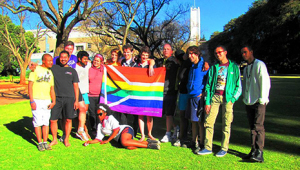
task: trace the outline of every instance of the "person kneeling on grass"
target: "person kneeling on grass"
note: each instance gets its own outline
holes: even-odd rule
[[[111,115],[111,111],[109,107],[107,105],[103,104],[99,104],[97,107],[97,115],[100,121],[97,128],[97,135],[95,139],[84,143],[84,146],[87,146],[89,144],[93,144],[97,143],[104,144],[108,143],[113,139],[121,143],[122,146],[130,150],[140,148],[160,149],[160,142],[155,140],[148,139],[147,141],[137,141],[133,139],[134,133],[133,129],[131,126],[127,125],[119,125],[119,122]],[[103,139],[105,135],[110,135],[108,139],[106,140],[101,140]]]

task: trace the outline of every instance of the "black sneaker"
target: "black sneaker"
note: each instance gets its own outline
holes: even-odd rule
[[[264,151],[262,151],[258,149],[257,149],[254,154],[250,159],[253,161],[262,163],[263,161],[264,163],[263,152]]]
[[[45,149],[43,143],[39,143],[41,144],[38,144],[38,150],[41,151],[45,151]]]
[[[146,140],[148,143],[155,143],[160,144],[160,141],[156,140],[153,140],[149,138]]]
[[[194,151],[195,155],[196,154],[202,149],[200,147],[196,147]]]
[[[147,148],[160,150],[160,144],[156,143],[148,143],[148,144]]]
[[[194,150],[195,149],[199,147],[198,142],[190,141],[192,142],[190,142],[188,147]]]
[[[181,147],[184,148],[188,148],[190,144],[190,141],[181,141]]]
[[[63,143],[65,139],[65,135],[63,133],[63,135],[60,139],[59,137],[59,141]]]

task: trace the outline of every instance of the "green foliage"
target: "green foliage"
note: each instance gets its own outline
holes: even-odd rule
[[[212,39],[221,33],[218,31],[217,31],[213,32],[213,33],[210,37],[210,39]]]
[[[213,155],[200,156],[192,153],[190,149],[174,147],[169,143],[165,143],[161,144],[161,150],[140,149],[132,150],[127,150],[123,148],[116,142],[112,142],[106,145],[92,144],[86,147],[82,146],[83,142],[76,138],[75,133],[76,129],[74,127],[70,139],[71,146],[67,148],[61,143],[53,147],[52,151],[38,152],[36,145],[36,138],[32,122],[32,116],[29,101],[21,102],[13,104],[0,106],[0,155],[0,169],[7,169],[50,169],[157,169],[244,169],[299,169],[300,161],[300,155],[299,151],[300,143],[299,139],[300,133],[298,129],[300,122],[299,110],[300,100],[294,100],[300,95],[299,86],[300,80],[298,75],[298,78],[271,78],[272,86],[270,94],[270,102],[267,107],[265,123],[266,135],[266,140],[264,152],[265,163],[259,163],[243,162],[241,158],[250,151],[250,135],[247,118],[244,105],[240,99],[235,103],[234,110],[234,120],[232,124],[232,129],[229,149],[229,153],[224,158],[218,158]],[[221,115],[219,115],[215,127],[213,152],[216,153],[220,148],[220,142],[222,138],[221,130],[222,126]],[[165,131],[165,118],[154,118],[154,126],[153,135],[156,137],[161,137]],[[48,139],[52,140],[52,135],[50,134]],[[58,132],[61,137],[62,133],[60,129]]]
[[[209,47],[212,57],[213,55],[213,50],[217,44],[222,44],[228,47],[228,57],[238,62],[242,60],[240,53],[241,44],[248,44],[253,46],[254,52],[254,56],[266,62],[269,70],[276,70],[280,73],[300,73],[300,54],[298,48],[300,40],[300,0],[290,0],[274,1],[260,0],[254,2],[247,13],[231,20],[224,27],[224,31],[217,35],[213,36],[209,42]]]
[[[4,21],[7,25],[7,28],[12,39],[12,41],[15,45],[15,46],[20,48],[19,51],[21,55],[23,61],[25,58],[26,49],[23,43],[24,43],[21,36],[21,31],[25,33],[25,38],[28,45],[29,46],[33,44],[35,39],[34,34],[31,32],[27,32],[26,33],[24,29],[20,30],[20,26],[14,24],[8,16],[3,16],[2,20],[2,16],[0,16],[0,32],[4,33],[5,35],[5,30]],[[13,69],[20,68],[19,64],[16,59],[13,55],[11,51],[5,45],[9,44],[8,43],[4,36],[0,33],[0,42],[1,40],[0,49],[0,73],[3,69],[7,67],[4,67],[11,64]],[[37,49],[34,51],[36,52],[39,50]]]

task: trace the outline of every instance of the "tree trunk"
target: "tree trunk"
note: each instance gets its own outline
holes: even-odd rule
[[[20,66],[21,73],[20,74],[20,84],[25,85],[26,83],[26,69],[28,65],[27,63],[25,64],[24,62],[24,64]]]
[[[57,35],[56,47],[55,52],[53,57],[59,56],[60,52],[64,50],[64,43],[68,40],[63,40],[62,36],[59,36]]]
[[[64,43],[68,41],[69,35],[71,31],[72,30],[65,29],[61,31],[57,34],[56,39],[57,37],[56,46],[56,47],[54,55],[54,57],[57,56],[59,56],[60,52],[64,50]],[[75,49],[75,46],[74,47]]]

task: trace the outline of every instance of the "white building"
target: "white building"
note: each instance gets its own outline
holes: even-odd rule
[[[191,7],[190,12],[190,33],[191,31],[190,40],[190,44],[193,45],[191,44],[196,44],[197,41],[198,43],[201,37],[200,32],[200,8],[198,7],[199,8],[193,7]]]

